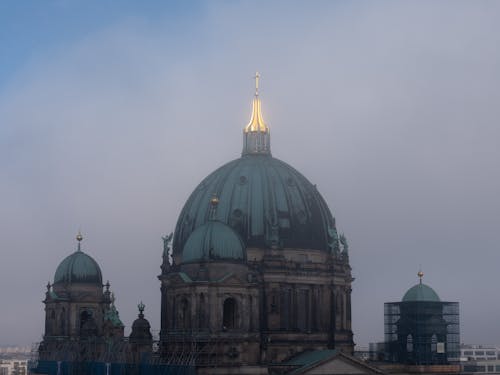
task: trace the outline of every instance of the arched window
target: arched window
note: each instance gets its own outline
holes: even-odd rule
[[[225,300],[223,306],[223,329],[232,329],[236,327],[236,301],[234,298],[230,297]]]
[[[80,314],[80,325],[81,327],[88,321],[92,318],[92,315],[91,311],[85,310],[83,310]],[[62,314],[61,315],[62,317]]]
[[[433,334],[431,338],[431,352],[436,352],[437,350],[437,338],[436,334]]]
[[[406,344],[406,348],[407,352],[413,352],[413,339],[411,334],[410,333],[407,337]]]
[[[97,335],[97,326],[94,317],[93,311],[89,309],[84,309],[80,314],[80,335],[83,337],[92,337]]]

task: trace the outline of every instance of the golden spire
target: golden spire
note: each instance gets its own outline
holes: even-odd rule
[[[245,133],[252,132],[260,132],[269,133],[269,127],[265,123],[262,116],[261,107],[261,103],[259,97],[259,83],[260,75],[257,71],[254,77],[255,79],[255,95],[253,101],[253,106],[251,119],[247,126],[243,129]]]

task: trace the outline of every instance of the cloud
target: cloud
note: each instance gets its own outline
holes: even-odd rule
[[[496,282],[499,178],[497,170],[499,101],[498,5],[494,3],[430,2],[383,3],[374,4],[326,3],[308,7],[303,3],[261,5],[234,3],[207,6],[200,17],[174,27],[166,16],[153,24],[140,17],[128,18],[76,40],[39,61],[33,61],[0,94],[0,243],[3,259],[0,268],[1,295],[10,302],[3,311],[1,344],[35,342],[43,330],[43,295],[45,282],[53,277],[57,264],[76,247],[74,236],[80,226],[85,235],[84,249],[101,264],[104,278],[111,281],[123,322],[129,326],[135,317],[135,304],[142,299],[153,328],[159,330],[160,296],[158,279],[163,234],[172,231],[185,199],[203,177],[225,162],[240,155],[242,129],[249,117],[254,70],[262,71],[263,114],[272,127],[272,153],[302,171],[322,192],[352,246],[351,260],[354,274],[353,307],[355,341],[362,344],[383,339],[383,302],[399,299],[416,280],[416,272],[421,263],[427,281],[443,299],[461,301],[463,342],[494,343],[499,333],[493,329],[500,303],[478,297],[496,295]]]

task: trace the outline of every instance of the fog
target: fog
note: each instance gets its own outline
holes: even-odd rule
[[[261,73],[261,96],[264,116],[271,129],[272,154],[301,171],[320,191],[349,241],[354,280],[352,302],[354,341],[361,345],[383,340],[383,302],[399,301],[406,290],[416,283],[419,266],[425,274],[424,282],[433,287],[443,300],[460,302],[462,343],[500,344],[499,248],[500,134],[500,2],[416,1],[411,2],[208,2],[183,19],[172,19],[168,9],[151,19],[145,13],[119,18],[26,60],[0,88],[0,294],[3,300],[0,324],[0,345],[30,344],[41,339],[44,327],[44,292],[60,261],[76,249],[75,235],[80,228],[85,237],[81,248],[97,260],[117,299],[116,304],[128,332],[141,299],[146,305],[145,313],[154,330],[159,331],[161,236],[174,230],[177,217],[189,194],[208,173],[241,154],[243,126],[249,121],[255,70]]]

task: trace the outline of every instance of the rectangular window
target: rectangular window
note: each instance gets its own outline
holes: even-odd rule
[[[473,351],[464,351],[463,354],[465,356],[471,356],[473,355]]]
[[[484,355],[484,351],[475,351],[475,355],[478,356],[483,356]]]
[[[301,331],[305,331],[309,330],[309,291],[304,289],[298,290],[297,317],[297,328]]]
[[[292,328],[291,320],[292,312],[291,313],[292,307],[292,296],[291,289],[285,289],[281,291],[281,328],[287,330]]]
[[[489,356],[494,356],[497,354],[493,351],[486,351],[485,354]]]

